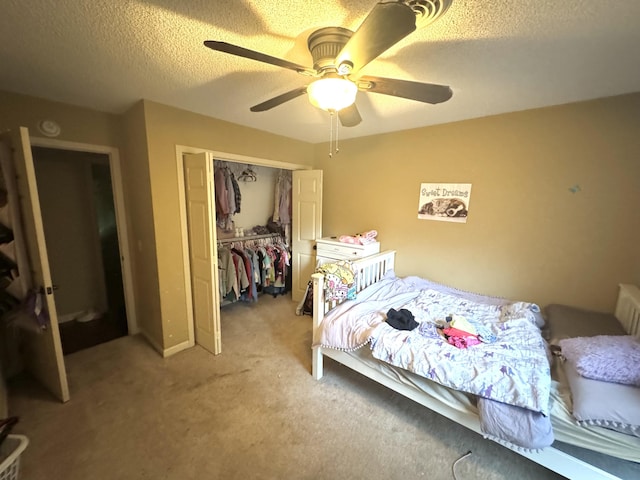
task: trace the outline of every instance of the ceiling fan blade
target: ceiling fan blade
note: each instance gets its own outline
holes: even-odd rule
[[[448,100],[452,97],[453,93],[449,86],[433,84],[371,76],[362,76],[356,82],[360,90],[405,98],[431,104],[436,104],[444,102]]]
[[[355,73],[392,46],[411,33],[416,29],[416,15],[409,5],[398,2],[393,3],[377,3],[373,9],[360,26],[353,34],[336,58],[335,64],[340,74]],[[351,72],[340,68],[341,64],[351,66]]]
[[[265,111],[280,105],[297,97],[306,93],[308,87],[304,87],[298,88],[287,92],[272,98],[266,101],[256,105],[250,108],[250,111],[255,112],[260,112]]]
[[[224,42],[207,40],[204,45],[214,50],[262,62],[289,69],[305,75],[314,75],[317,73],[313,70],[289,61],[238,46]]]
[[[338,115],[342,126],[347,127],[352,127],[357,125],[361,123],[362,119],[358,110],[355,103],[347,107],[346,107],[338,111]]]

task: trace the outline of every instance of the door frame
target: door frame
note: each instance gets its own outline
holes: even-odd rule
[[[210,153],[214,160],[233,162],[289,170],[313,170],[312,166],[279,161],[225,152],[213,151],[209,149],[180,145],[176,145],[176,164],[178,181],[180,225],[182,240],[182,252],[184,271],[188,329],[188,343],[185,348],[193,347],[195,343],[193,308],[191,281],[191,272],[189,256],[189,249],[188,228],[186,212],[186,198],[185,187],[183,154]]]
[[[113,193],[116,222],[122,269],[122,274],[126,313],[127,317],[128,334],[133,335],[139,333],[136,314],[129,241],[122,175],[119,150],[114,147],[73,142],[49,138],[30,136],[31,145],[35,147],[103,154],[109,158],[109,162]]]

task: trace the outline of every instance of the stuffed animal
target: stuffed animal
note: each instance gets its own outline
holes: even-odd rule
[[[371,230],[366,232],[354,235],[354,236],[343,235],[339,237],[339,241],[343,243],[355,244],[360,245],[366,245],[374,242],[377,235],[377,230]]]

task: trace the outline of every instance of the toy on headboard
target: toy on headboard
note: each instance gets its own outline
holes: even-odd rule
[[[341,260],[334,263],[327,263],[320,266],[315,271],[324,275],[324,294],[325,300],[350,300],[356,298],[355,273],[352,264],[348,261]]]
[[[355,244],[360,245],[365,245],[370,244],[376,241],[377,231],[375,230],[371,230],[366,232],[354,235],[354,236],[343,235],[339,237],[339,241],[343,243]]]

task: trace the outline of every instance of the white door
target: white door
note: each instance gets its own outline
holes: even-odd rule
[[[186,199],[192,298],[196,343],[214,354],[221,353],[220,309],[217,269],[217,245],[215,223],[213,171],[213,158],[208,153],[184,154],[185,195]]]
[[[30,272],[26,272],[25,278],[29,279],[26,287],[40,290],[45,293],[42,307],[48,314],[50,321],[49,326],[38,334],[25,330],[21,333],[24,340],[24,360],[26,369],[61,401],[65,402],[69,400],[69,393],[52,285],[43,227],[33,160],[27,128],[20,127],[2,135],[2,141],[13,148],[13,165],[15,170],[25,244],[29,262]],[[24,265],[18,265],[22,275],[25,270]]]
[[[298,170],[293,172],[292,193],[292,250],[293,254],[292,265],[292,300],[300,302],[304,296],[307,284],[315,268],[315,240],[322,237],[322,170]]]

